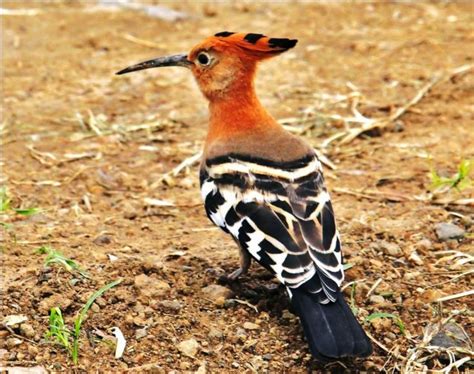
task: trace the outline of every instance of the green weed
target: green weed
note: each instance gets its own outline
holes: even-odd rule
[[[71,335],[70,331],[66,328],[63,316],[61,311],[59,307],[54,307],[50,310],[49,325],[49,330],[46,334],[46,338],[50,339],[54,339],[59,345],[68,351],[71,351],[71,346],[69,340],[70,335]]]
[[[451,177],[442,177],[432,168],[430,175],[431,183],[430,187],[433,191],[440,192],[446,192],[454,188],[459,191],[461,191],[466,188],[473,186],[473,182],[470,177],[471,171],[473,170],[474,162],[473,158],[470,160],[462,160],[458,166],[457,172]]]
[[[9,198],[7,190],[5,186],[1,186],[0,189],[0,213],[4,213],[11,209],[10,208],[11,199]]]
[[[405,335],[405,326],[402,320],[397,316],[393,314],[389,313],[377,312],[378,313],[373,313],[366,317],[365,321],[369,322],[376,319],[381,318],[390,318],[395,322],[399,329],[402,334]]]
[[[355,302],[356,286],[356,282],[354,282],[351,287],[350,303],[350,307],[354,315],[357,316],[359,311],[357,307]]]
[[[74,363],[77,364],[79,355],[80,345],[79,341],[83,322],[90,308],[97,298],[101,296],[110,289],[116,286],[122,282],[121,278],[106,285],[91,295],[74,320],[74,325],[72,329],[68,329],[64,321],[61,311],[59,307],[55,307],[50,310],[49,326],[49,330],[46,335],[47,338],[52,339],[67,351],[70,355]]]
[[[9,233],[14,239],[16,241],[15,235],[13,231],[13,224],[5,222],[4,221],[9,221],[8,214],[12,212],[24,216],[30,216],[39,213],[41,210],[38,208],[14,208],[10,205],[12,201],[5,186],[0,186],[0,227],[10,232]]]
[[[47,255],[45,260],[44,265],[47,266],[54,264],[58,264],[64,267],[67,271],[71,272],[76,271],[84,277],[89,278],[88,274],[73,260],[64,256],[63,254],[55,250],[48,246],[41,246],[36,252],[40,254],[45,254]]]
[[[23,216],[30,216],[38,213],[42,210],[38,208],[29,208],[21,209],[13,208],[12,210],[18,214],[22,215]]]

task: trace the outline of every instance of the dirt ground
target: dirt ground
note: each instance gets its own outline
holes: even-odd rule
[[[24,216],[11,209],[3,213],[1,318],[22,314],[28,321],[0,328],[1,366],[41,367],[53,371],[78,372],[239,373],[285,373],[333,371],[416,372],[449,367],[451,356],[452,372],[471,370],[472,301],[473,227],[473,187],[432,195],[429,174],[432,169],[445,176],[454,175],[461,160],[474,159],[473,55],[474,45],[472,2],[333,3],[183,2],[165,2],[164,6],[182,13],[173,21],[147,14],[142,7],[112,6],[103,3],[4,1],[1,7],[29,13],[3,15],[3,55],[2,184],[7,186],[12,208],[40,208],[40,213]],[[234,284],[220,284],[219,277],[238,267],[238,252],[233,241],[209,222],[200,201],[196,163],[185,167],[174,176],[172,169],[199,151],[206,133],[207,106],[189,72],[176,67],[115,77],[114,72],[144,59],[186,51],[206,36],[226,30],[300,39],[297,48],[260,66],[257,82],[259,96],[272,113],[326,155],[326,177],[341,232],[345,261],[352,266],[347,272],[345,294],[374,342],[374,354],[367,359],[347,360],[327,365],[312,361],[297,318],[290,311],[285,292],[266,271],[253,264],[250,273]],[[60,306],[68,327],[93,291],[117,279],[123,281],[96,300],[83,325],[78,366],[73,364],[68,352],[46,338],[50,308]],[[345,143],[342,136],[327,144],[330,136],[361,126],[360,118],[388,118],[425,88],[431,88],[396,120]],[[44,266],[45,256],[36,251],[46,245],[72,259],[88,273],[88,278],[58,265]],[[460,327],[468,336],[445,333],[457,342],[450,348],[433,348],[432,335],[441,334],[447,325]],[[442,240],[435,230],[439,223],[454,223],[463,233],[455,240]],[[110,328],[119,327],[128,342],[122,358],[114,358],[115,343]],[[378,312],[391,314],[403,321],[404,335],[394,318],[365,319]],[[193,339],[198,344],[186,354],[181,342]],[[205,288],[218,284],[226,289]]]

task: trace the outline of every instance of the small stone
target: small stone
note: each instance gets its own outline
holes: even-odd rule
[[[138,213],[136,209],[132,208],[128,209],[126,209],[123,214],[123,217],[127,219],[131,220],[135,219],[138,215]]]
[[[250,322],[245,322],[243,325],[244,329],[249,330],[257,330],[261,327],[260,326],[254,323]]]
[[[206,372],[206,362],[202,362],[198,369],[198,370],[195,371],[195,374],[206,374],[207,370]]]
[[[95,303],[101,307],[105,307],[107,304],[107,302],[104,298],[100,297],[95,300]]]
[[[169,284],[161,280],[150,277],[145,274],[140,274],[134,278],[134,283],[135,287],[141,295],[148,297],[156,297],[163,296],[167,293],[170,288]]]
[[[41,313],[44,314],[49,314],[51,308],[55,307],[59,307],[63,311],[69,307],[72,303],[72,300],[71,300],[67,298],[62,295],[53,295],[49,297],[44,299],[38,304],[38,308]]]
[[[377,295],[372,295],[371,297],[370,295],[369,301],[373,304],[378,304],[376,305],[385,304],[385,300],[383,296]]]
[[[99,235],[94,239],[93,243],[97,245],[103,246],[111,243],[111,237],[107,235]]]
[[[159,305],[163,307],[165,309],[176,312],[180,310],[181,310],[182,306],[177,300],[166,300],[159,302]]]
[[[399,257],[403,254],[402,250],[398,244],[385,241],[381,241],[379,244],[380,249],[385,253],[391,256],[398,257]]]
[[[420,266],[424,264],[424,262],[416,251],[414,251],[410,253],[409,260],[416,264]]]
[[[223,336],[223,332],[213,327],[211,327],[209,331],[208,336],[209,338],[214,339],[212,338],[221,339]]]
[[[457,347],[466,349],[470,349],[470,344],[469,346],[470,339],[464,330],[456,324],[450,322],[443,326],[441,330],[431,339],[430,345],[435,346],[446,348]]]
[[[431,241],[429,239],[425,238],[423,239],[422,239],[415,244],[416,248],[419,248],[420,250],[424,250],[426,251],[432,249],[433,245]]]
[[[32,338],[35,336],[35,331],[31,325],[26,323],[23,323],[20,327],[20,333],[21,335],[31,339]]]
[[[231,366],[234,368],[239,368],[240,366],[240,364],[239,363],[234,361],[235,362],[232,362]]]
[[[184,188],[189,189],[193,188],[195,184],[195,182],[194,178],[188,177],[184,177],[186,178],[181,179],[178,185]]]
[[[245,342],[247,339],[247,335],[244,329],[240,328],[237,328],[235,335],[236,341],[238,341]]]
[[[435,227],[436,234],[439,240],[442,241],[446,241],[446,240],[462,238],[465,234],[465,230],[462,228],[458,226],[451,223],[438,223]]]
[[[406,272],[403,277],[404,279],[409,281],[414,279],[420,276],[422,274],[418,271],[414,271],[412,272]]]
[[[177,345],[178,350],[186,356],[193,358],[194,358],[198,351],[199,347],[199,343],[193,338],[183,341]]]
[[[6,344],[9,349],[10,347],[10,349],[22,344],[23,341],[21,339],[13,337],[6,339]]]
[[[7,327],[13,328],[13,329],[18,327],[21,323],[25,322],[28,318],[24,315],[8,315],[3,319],[2,324]]]
[[[137,329],[135,333],[135,338],[138,340],[147,336],[148,334],[146,327],[141,329]]]
[[[290,310],[285,309],[282,313],[282,319],[289,320],[291,320],[295,318],[295,314],[294,316],[293,314],[288,311]]]
[[[216,303],[218,302],[220,303],[223,299],[224,301],[227,299],[231,297],[232,297],[233,293],[231,290],[223,286],[217,285],[210,285],[208,286],[203,288],[202,291],[205,297]]]
[[[386,331],[390,329],[392,325],[392,320],[388,318],[377,318],[370,321],[371,324],[377,332],[379,332]]]
[[[39,350],[36,346],[32,345],[29,345],[28,348],[28,352],[32,357],[36,357],[38,355],[39,351]]]
[[[264,360],[269,361],[272,359],[273,355],[268,353],[269,354],[265,354],[262,356]]]

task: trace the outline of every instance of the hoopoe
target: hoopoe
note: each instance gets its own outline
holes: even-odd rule
[[[367,356],[373,351],[370,342],[345,301],[340,288],[344,277],[340,240],[329,195],[325,186],[321,164],[313,148],[301,139],[286,131],[265,109],[256,96],[254,82],[257,63],[293,48],[298,40],[283,38],[270,38],[260,34],[221,32],[206,39],[192,49],[190,53],[158,58],[134,65],[116,73],[121,74],[155,67],[180,66],[191,70],[204,96],[209,100],[210,120],[200,171],[200,184],[206,212],[212,222],[234,238],[240,249],[240,267],[228,277],[233,280],[248,271],[252,258],[270,271],[285,285],[293,306],[301,321],[311,352],[318,359],[329,360],[349,356]]]

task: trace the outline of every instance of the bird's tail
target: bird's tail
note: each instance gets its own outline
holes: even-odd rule
[[[312,353],[315,358],[326,361],[349,356],[366,357],[372,353],[372,345],[344,299],[341,293],[338,293],[336,301],[325,304],[320,303],[315,296],[299,289],[292,290],[292,303],[298,314],[302,323],[305,335]]]

